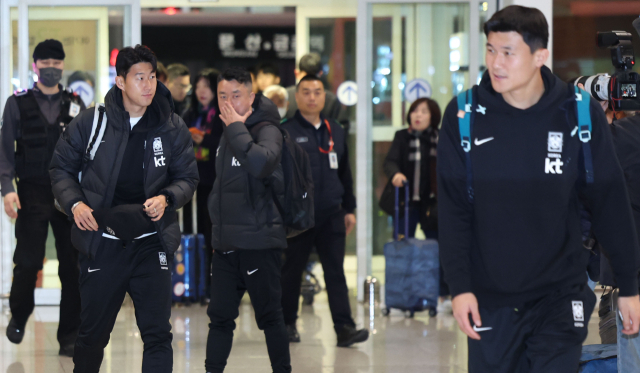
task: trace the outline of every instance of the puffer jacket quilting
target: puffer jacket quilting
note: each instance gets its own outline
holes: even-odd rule
[[[119,173],[130,132],[129,114],[122,107],[122,92],[114,85],[105,98],[105,103],[107,118],[105,133],[93,160],[83,163],[83,156],[89,144],[93,121],[94,112],[93,108],[84,111],[73,120],[58,142],[50,168],[50,174],[54,196],[68,216],[72,217],[71,206],[81,200],[93,209],[107,208],[111,206]],[[159,82],[154,99],[148,110],[154,110],[160,118],[149,133],[146,141],[144,170],[145,192],[147,199],[165,192],[170,196],[171,206],[165,210],[164,216],[155,224],[164,249],[171,254],[179,247],[181,236],[176,211],[191,199],[198,183],[199,179],[190,133],[182,119],[174,113],[174,107],[169,90]],[[103,232],[82,231],[74,224],[72,228],[72,242],[78,251],[93,257],[99,248],[100,238]],[[78,174],[82,170],[82,182],[78,182]]]
[[[208,201],[209,210],[213,225],[212,238],[212,246],[214,250],[228,251],[239,249],[270,249],[287,247],[286,234],[282,218],[273,200],[272,189],[280,199],[284,194],[284,176],[280,162],[283,143],[283,137],[279,128],[279,114],[275,105],[262,95],[258,95],[254,101],[253,112],[244,124],[239,122],[233,123],[226,127],[217,152],[216,165],[217,178]],[[249,130],[255,125],[264,122],[270,123],[258,131],[255,140]]]

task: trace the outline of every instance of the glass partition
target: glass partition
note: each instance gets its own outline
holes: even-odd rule
[[[46,39],[56,39],[62,43],[66,54],[63,76],[61,84],[69,86],[80,95],[87,106],[91,106],[94,102],[103,102],[103,98],[114,83],[115,73],[114,62],[111,58],[111,51],[123,48],[125,6],[99,7],[59,7],[29,7],[29,56],[30,58],[36,45]],[[29,59],[28,82],[20,82],[19,73],[18,42],[19,38],[18,21],[18,13],[15,9],[12,13],[12,89],[31,88],[37,79],[31,65],[33,61]]]
[[[470,27],[468,3],[428,3],[424,4],[373,4],[373,20],[372,77],[371,81],[372,97],[373,152],[373,205],[372,214],[373,236],[373,255],[382,255],[383,246],[392,238],[393,230],[392,218],[379,209],[378,202],[388,180],[383,171],[383,164],[396,131],[406,127],[406,113],[414,98],[428,93],[443,110],[452,98],[460,92],[470,87],[469,68]],[[413,85],[406,87],[415,79],[421,79],[420,88]]]

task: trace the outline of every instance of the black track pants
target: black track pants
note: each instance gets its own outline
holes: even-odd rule
[[[489,309],[481,305],[480,312],[483,328],[491,327],[493,329],[479,332],[481,341],[468,339],[469,355],[469,373],[558,373],[577,372],[583,341],[587,338],[589,320],[597,301],[594,294],[586,284],[582,286],[558,290],[539,300],[517,307]]]
[[[54,206],[54,199],[50,185],[31,184],[21,181],[18,185],[18,192],[22,208],[18,212],[15,232],[17,244],[13,259],[15,264],[10,297],[10,306],[13,318],[22,326],[26,323],[34,308],[34,293],[38,273],[43,267],[48,229],[50,223],[55,237],[55,246],[59,262],[58,273],[61,283],[60,318],[57,337],[60,344],[65,345],[74,343],[80,322],[80,296],[78,284],[78,252],[73,248],[70,237],[71,223],[64,214],[56,210]]]
[[[81,324],[76,343],[74,357],[74,373],[98,373],[103,359],[104,349],[107,345],[126,293],[130,294],[134,304],[136,319],[144,345],[142,373],[172,373],[173,362],[172,337],[170,320],[171,312],[171,294],[172,290],[171,275],[172,255],[165,254],[157,234],[125,244],[121,241],[104,238],[96,256],[93,260],[80,253],[80,288],[82,300]]]
[[[213,254],[212,268],[211,300],[207,312],[210,319],[205,366],[207,372],[220,373],[224,371],[232,347],[233,335],[236,325],[234,320],[239,316],[239,306],[244,293],[248,291],[255,313],[257,325],[265,334],[268,352],[274,373],[291,373],[289,342],[282,314],[280,277],[282,249],[272,250],[241,250],[225,253],[217,251]]]

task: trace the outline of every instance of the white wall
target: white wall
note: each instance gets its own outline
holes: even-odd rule
[[[546,18],[549,25],[549,47],[550,55],[546,65],[552,69],[553,51],[553,0],[500,0],[500,7],[503,8],[510,5],[517,5],[537,8],[542,11]]]

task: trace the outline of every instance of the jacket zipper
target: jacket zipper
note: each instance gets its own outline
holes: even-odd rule
[[[223,154],[222,161],[223,166],[221,169],[220,179],[219,186],[219,197],[218,208],[220,223],[219,222],[219,227],[220,235],[219,233],[220,240],[219,244],[222,249],[223,238],[222,240],[223,225],[222,218],[223,214],[221,213],[222,205],[221,207],[222,195],[222,182],[225,169],[226,161],[226,142],[225,145],[225,149],[222,149],[222,147],[220,144],[220,150],[223,150]]]

